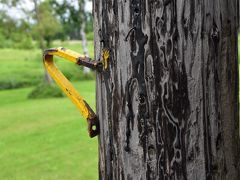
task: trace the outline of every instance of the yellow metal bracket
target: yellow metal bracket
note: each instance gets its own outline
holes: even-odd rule
[[[100,61],[91,60],[91,59],[76,52],[61,47],[59,48],[54,48],[45,50],[44,53],[43,59],[44,65],[46,69],[50,75],[55,81],[62,90],[71,100],[77,107],[81,113],[83,117],[87,119],[89,136],[93,137],[99,134],[99,121],[95,113],[94,112],[88,104],[81,96],[73,86],[57,67],[53,61],[53,56],[58,56],[76,64],[85,66],[99,71],[107,69],[108,66],[109,52],[110,51],[104,50],[102,56],[103,59]]]

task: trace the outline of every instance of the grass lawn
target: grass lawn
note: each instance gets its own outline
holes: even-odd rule
[[[27,50],[9,49],[0,49],[0,65],[1,63],[0,70],[1,74],[0,79],[0,89],[24,87],[38,84],[43,79],[43,75],[44,71],[42,61],[42,52],[38,49]],[[80,79],[83,77],[82,71],[79,69],[83,68],[78,66],[72,63],[58,59],[57,63],[62,71],[68,78],[73,80]],[[62,46],[76,51],[82,53],[81,42],[79,41],[66,41],[68,42],[55,41],[52,46],[57,47]],[[93,57],[93,42],[88,42],[88,46],[90,57]]]
[[[88,137],[86,122],[81,116],[76,107],[66,98],[56,98],[32,100],[26,99],[32,88],[22,88],[11,90],[0,90],[0,180],[16,180],[34,180],[42,179],[51,180],[55,179],[68,180],[74,179],[87,180],[91,180],[98,179],[98,155],[97,138],[92,139]],[[27,50],[0,49],[0,74],[0,88],[8,85],[14,87],[19,87],[33,85],[41,81],[43,74],[43,69],[40,51],[36,49]],[[92,107],[95,107],[95,81],[83,81],[79,82],[80,77],[74,77],[79,81],[75,84],[80,93]],[[80,74],[79,67],[64,61],[58,60],[58,64],[66,76],[74,79],[73,74]],[[65,42],[55,41],[53,47],[62,46],[82,53],[80,41],[70,42]],[[90,41],[89,46],[90,56],[93,57],[93,43]],[[240,45],[240,35],[238,41]],[[238,51],[240,55],[240,47]]]
[[[91,180],[98,179],[98,159],[97,138],[92,139],[88,137],[86,122],[81,116],[76,107],[66,98],[55,98],[35,100],[31,100],[27,99],[27,94],[31,91],[31,87],[13,90],[4,90],[0,91],[0,160],[0,179],[18,180],[61,179],[71,180],[69,179]],[[95,104],[95,85],[94,81],[86,81],[76,84],[77,89],[93,108]]]

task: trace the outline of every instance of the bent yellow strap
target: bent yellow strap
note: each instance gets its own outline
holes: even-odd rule
[[[55,81],[58,85],[77,107],[80,111],[83,117],[87,119],[89,136],[93,137],[99,134],[99,122],[97,116],[87,103],[80,95],[73,86],[57,67],[53,61],[53,55],[58,56],[77,64],[86,66],[87,67],[94,69],[98,69],[102,68],[102,63],[98,61],[94,61],[89,58],[82,55],[73,51],[65,49],[66,48],[55,48],[51,49],[45,50],[43,59],[44,65],[46,69],[50,75]]]

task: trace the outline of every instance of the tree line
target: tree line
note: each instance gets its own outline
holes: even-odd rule
[[[0,48],[24,48],[29,49],[34,47],[38,47],[42,49],[46,48],[51,46],[51,42],[56,39],[65,40],[78,40],[83,38],[81,32],[84,31],[84,38],[91,39],[91,41],[93,36],[92,29],[92,18],[91,13],[86,11],[84,7],[87,0],[79,0],[75,1],[65,0],[61,1],[57,0],[34,0],[30,1],[26,0],[0,0]],[[16,12],[20,14],[20,17],[15,17],[17,16],[11,12]],[[28,3],[31,7],[25,5]]]

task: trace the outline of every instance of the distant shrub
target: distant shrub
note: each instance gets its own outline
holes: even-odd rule
[[[11,78],[5,78],[7,79],[1,78],[0,79],[0,90],[7,89],[13,89],[27,87],[35,85],[39,83],[40,81],[41,83],[42,77],[37,78],[33,79],[27,78],[28,77],[24,78],[21,79],[22,76],[19,76],[19,78],[15,77]]]
[[[63,97],[63,94],[59,87],[58,88],[56,84],[40,83],[42,84],[37,85],[30,93],[28,96],[29,99],[37,99],[46,98],[59,97]]]
[[[32,38],[30,36],[22,35],[17,33],[13,33],[11,39],[4,37],[0,32],[0,48],[7,48],[24,49],[31,49],[36,48],[36,46],[33,42]]]
[[[0,33],[0,48],[4,48],[4,41],[6,40],[4,36]]]
[[[12,69],[9,71],[13,71],[11,75],[11,73],[4,74],[6,75],[0,77],[0,90],[7,89],[13,89],[27,87],[40,85],[43,80],[43,76],[42,72],[44,67],[40,64],[37,63],[41,63],[41,55],[32,58],[33,61],[29,60],[30,59],[25,59],[27,65],[28,61],[30,65],[27,67],[31,67],[30,69],[26,67],[19,67],[19,69],[14,69],[14,72]],[[76,66],[70,63],[66,64],[67,63],[63,63],[60,65],[60,69],[67,79],[74,81],[91,80],[95,79],[95,73],[92,71],[86,74],[83,73],[82,67]],[[34,62],[36,62],[36,65],[34,65]],[[20,62],[24,63],[23,61]]]
[[[90,71],[89,73],[84,74],[83,70],[79,71],[78,73],[74,73],[71,77],[71,80],[76,81],[87,80],[91,80],[95,79],[95,75],[96,76],[94,71]]]
[[[10,39],[1,39],[0,42],[1,45],[0,46],[2,48],[10,48],[14,46],[14,42]]]
[[[14,48],[23,49],[31,49],[36,48],[35,43],[34,45],[33,41],[31,37],[27,37],[23,39],[19,42],[14,45]]]
[[[88,32],[86,36],[87,40],[91,41],[90,40],[92,41],[94,38],[94,33],[92,32]]]

